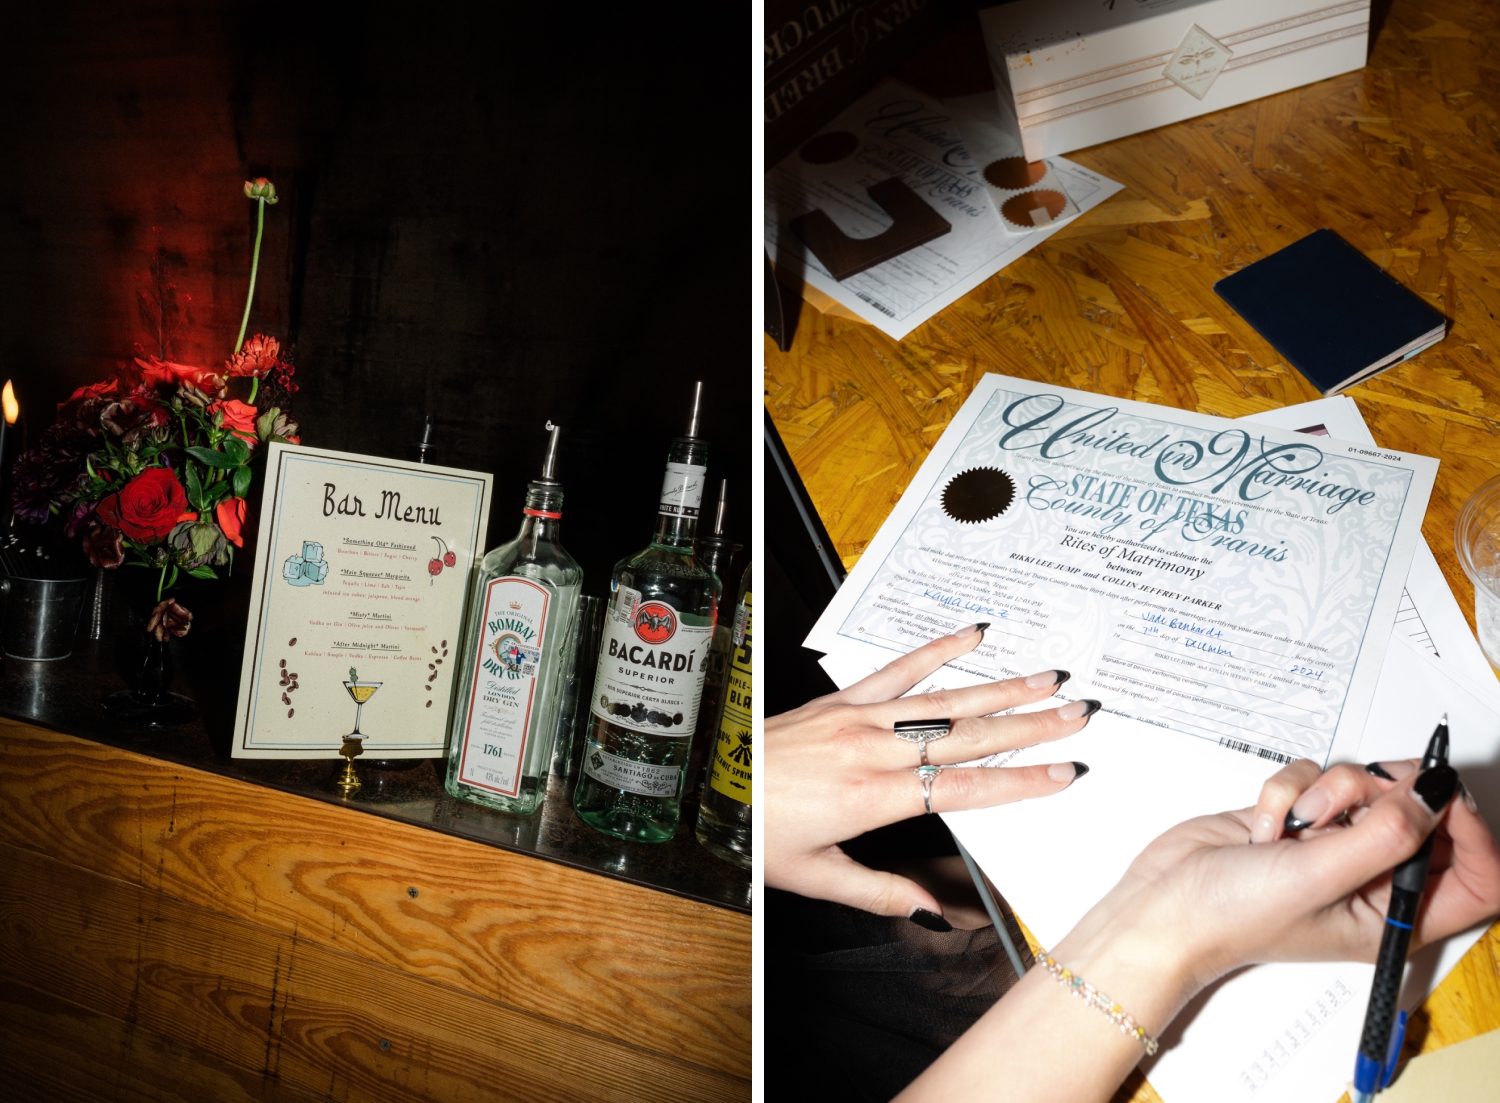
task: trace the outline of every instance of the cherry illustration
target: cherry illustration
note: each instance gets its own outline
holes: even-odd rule
[[[456,566],[456,553],[450,550],[443,557],[443,561],[444,565],[450,568]]]
[[[430,575],[435,577],[441,574],[443,567],[443,562],[436,557],[429,561],[428,568]]]
[[[439,545],[438,555],[429,561],[428,568],[430,575],[434,578],[441,574],[444,566],[451,567],[456,566],[456,553],[451,550],[441,538],[433,535],[432,539]]]

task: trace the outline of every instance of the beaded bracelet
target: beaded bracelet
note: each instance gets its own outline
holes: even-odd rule
[[[1139,1042],[1148,1056],[1155,1055],[1159,1047],[1158,1040],[1147,1035],[1144,1029],[1117,1003],[1068,969],[1063,967],[1044,951],[1038,950],[1036,960],[1061,984],[1073,994],[1099,1010],[1112,1020],[1125,1035]]]

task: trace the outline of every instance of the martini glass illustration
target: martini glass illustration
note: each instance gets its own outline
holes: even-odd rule
[[[356,717],[354,731],[344,738],[364,739],[364,735],[360,729],[360,718],[363,704],[371,698],[383,683],[379,682],[361,682],[358,678],[356,669],[350,668],[351,679],[342,683],[349,695],[356,702]]]

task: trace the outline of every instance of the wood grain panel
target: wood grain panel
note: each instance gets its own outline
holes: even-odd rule
[[[0,840],[290,935],[614,1038],[741,1077],[749,1076],[749,917],[598,876],[12,722],[0,720]]]
[[[8,1098],[51,1103],[292,1103],[314,1103],[330,1098],[324,1094],[303,1092],[267,1074],[246,1071],[202,1051],[180,1045],[139,1025],[106,1016],[24,985],[0,981],[0,1068]]]
[[[279,932],[6,844],[0,844],[0,862],[9,872],[0,892],[0,976],[154,1034],[255,1077],[270,1077],[297,1091],[352,1101],[475,1103],[491,1099],[637,1101],[747,1098],[749,1083],[551,1021]]]
[[[846,567],[856,563],[939,434],[985,371],[1232,417],[1316,398],[1317,392],[1212,291],[1214,282],[1322,227],[1330,227],[1453,321],[1446,339],[1434,348],[1350,391],[1380,444],[1440,458],[1441,469],[1422,530],[1472,625],[1472,587],[1458,566],[1451,537],[1458,509],[1481,482],[1500,474],[1500,25],[1500,9],[1481,0],[1394,0],[1365,70],[1067,155],[1126,186],[1124,190],[952,304],[898,343],[868,325],[804,308],[789,352],[765,345],[765,402],[820,513],[839,517],[829,532]],[[1500,937],[1494,929],[1425,1004],[1421,1045],[1430,1048],[1500,1025],[1500,994],[1495,988]],[[849,350],[861,363],[890,366],[879,388],[857,386]],[[1155,1100],[1153,1091],[1136,1077],[1119,1099]],[[943,379],[945,390],[933,393],[926,379]]]

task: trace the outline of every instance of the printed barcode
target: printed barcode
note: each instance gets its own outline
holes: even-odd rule
[[[1224,738],[1220,738],[1219,745],[1245,753],[1256,755],[1260,757],[1283,763],[1289,763],[1294,760],[1289,755],[1245,742]]]
[[[862,292],[856,292],[857,297],[868,303],[876,309],[890,317],[895,318],[896,316],[895,312],[891,309]]]

